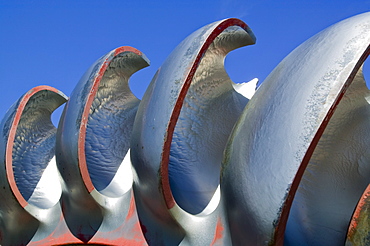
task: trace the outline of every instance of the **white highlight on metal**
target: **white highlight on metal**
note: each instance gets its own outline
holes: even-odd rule
[[[322,245],[324,237],[326,239],[325,246],[337,245],[345,240],[348,225],[359,198],[370,181],[370,151],[368,147],[370,136],[369,126],[370,108],[369,103],[364,99],[370,95],[360,68],[356,76],[344,95],[318,143],[306,169],[292,205],[286,231],[287,235],[285,239],[289,245],[302,245],[302,241],[309,245]]]
[[[212,198],[209,203],[203,211],[196,215],[197,216],[205,216],[210,214],[211,213],[218,207],[221,197],[220,185],[219,185]]]
[[[310,170],[300,179],[301,174],[314,148],[318,148],[317,139],[322,138],[321,133],[342,95],[361,62],[365,59],[370,41],[370,14],[366,13],[343,21],[328,28],[306,41],[287,56],[264,81],[248,104],[230,136],[225,152],[221,179],[222,199],[226,209],[230,227],[243,229],[230,231],[234,244],[247,245],[283,244],[285,239],[288,245],[304,245],[304,240],[310,245],[318,245],[319,240],[325,245],[337,245],[345,241],[345,231],[349,223],[350,215],[346,222],[327,224],[329,215],[319,216],[317,210],[327,209],[335,218],[346,199],[337,201],[334,206],[322,205],[325,196],[321,195],[328,187],[322,173]],[[292,242],[293,238],[288,242],[289,235],[297,236],[296,232],[285,231],[285,220],[289,212],[289,205],[298,185],[303,179],[318,187],[314,191],[311,187],[307,189],[320,204],[312,202],[312,213],[307,215],[308,204],[295,203],[289,215],[291,218],[295,210],[303,229],[301,240]],[[312,228],[317,227],[319,221],[327,233],[312,233]],[[329,175],[335,175],[340,159],[331,170],[324,170]],[[357,148],[359,138],[349,135],[354,140],[349,148]],[[328,160],[334,160],[330,154],[336,155],[325,147],[322,153],[329,154]],[[346,128],[344,132],[334,132],[335,137],[349,132]],[[343,199],[345,193],[338,189],[338,197]],[[343,184],[342,176],[338,176],[334,181]],[[310,236],[316,237],[317,241],[307,241]],[[345,168],[343,174],[349,175],[350,171]],[[297,228],[296,223],[286,228]],[[338,141],[333,141],[331,145],[338,145]],[[338,219],[345,220],[340,213]],[[342,227],[338,234],[338,225]],[[348,128],[354,128],[352,123]],[[366,189],[367,183],[361,190]],[[313,176],[310,180],[308,174]]]
[[[108,186],[104,189],[99,192],[110,197],[117,197],[121,196],[131,189],[133,182],[133,176],[131,168],[130,153],[130,149],[129,149],[123,160],[114,177]]]
[[[58,170],[56,164],[55,155],[51,160],[48,165],[45,169],[37,185],[28,202],[29,203],[39,208],[43,209],[47,209],[53,206],[59,201],[62,191]]]

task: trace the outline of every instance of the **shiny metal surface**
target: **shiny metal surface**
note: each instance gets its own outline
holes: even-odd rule
[[[131,160],[135,169],[134,182],[134,190],[138,213],[148,243],[152,245],[208,245],[214,240],[217,223],[220,220],[220,226],[225,227],[217,209],[219,201],[219,175],[223,149],[229,134],[234,124],[248,100],[234,90],[233,85],[223,67],[224,58],[229,51],[255,42],[255,37],[247,25],[238,19],[228,19],[207,25],[193,33],[177,46],[157,72],[143,98],[135,120],[131,144],[132,152]],[[229,240],[225,237],[225,243]]]
[[[128,81],[133,73],[149,65],[147,58],[139,51],[131,47],[125,46],[111,51],[92,65],[76,86],[65,108],[58,128],[56,152],[58,168],[64,181],[62,200],[64,217],[69,229],[74,236],[83,242],[100,243],[112,243],[110,241],[126,232],[127,236],[118,242],[125,244],[134,241],[142,236],[138,223],[128,223],[134,212],[131,189],[132,181],[131,164],[129,160],[129,144],[132,127],[137,108],[140,101],[130,91]]]
[[[232,133],[225,154],[221,179],[221,191],[227,214],[233,245],[283,245],[284,237],[286,245],[337,245],[344,242],[347,227],[359,196],[369,182],[366,142],[368,138],[368,124],[369,108],[367,100],[368,93],[360,74],[355,78],[362,64],[369,54],[370,32],[370,14],[366,13],[347,19],[328,28],[308,40],[297,48],[280,63],[262,84],[248,104]]]
[[[149,65],[149,60],[137,49],[125,46],[113,50],[99,59],[89,68],[76,86],[65,106],[57,130],[51,123],[50,116],[55,109],[67,101],[67,97],[56,89],[46,86],[35,87],[20,98],[9,110],[0,125],[0,244],[37,246],[86,244],[95,245],[295,245],[367,245],[369,240],[369,214],[370,153],[367,142],[370,138],[370,95],[362,73],[362,67],[370,52],[370,12],[340,22],[315,35],[293,51],[278,65],[256,91],[257,79],[241,84],[232,83],[224,68],[224,60],[228,52],[241,47],[254,44],[256,40],[250,28],[240,20],[232,18],[214,22],[195,31],[176,47],[156,73],[141,102],[131,93],[128,80],[132,74]]]
[[[52,112],[67,100],[66,96],[58,90],[48,86],[39,86],[32,89],[22,96],[8,111],[1,123],[0,128],[1,132],[0,145],[0,185],[1,189],[0,196],[0,245],[26,245],[29,241],[42,239],[49,235],[57,226],[61,213],[59,201],[61,194],[61,186],[58,179],[50,179],[50,177],[58,177],[54,157],[56,129],[53,125],[50,118]]]
[[[326,245],[334,245],[343,244],[349,222],[359,198],[370,180],[370,154],[367,140],[370,136],[369,127],[370,108],[368,100],[370,94],[367,88],[360,68],[355,77],[338,104],[315,149],[304,173],[293,202],[287,226],[286,241],[293,245],[300,241],[307,244]],[[323,242],[323,238],[327,239],[331,243]]]

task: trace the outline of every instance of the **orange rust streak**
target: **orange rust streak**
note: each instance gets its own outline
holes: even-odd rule
[[[222,239],[223,237],[224,228],[222,223],[221,218],[218,218],[217,224],[215,232],[215,235],[213,240],[211,244],[210,245],[212,246],[219,242],[218,241]]]
[[[131,194],[130,205],[128,213],[126,217],[125,221],[129,220],[136,212],[136,207],[134,197],[133,190],[131,190]]]
[[[64,220],[64,218],[62,214],[59,221],[59,222],[56,228],[53,233],[52,233],[47,237],[39,241],[29,243],[29,246],[41,246],[48,245],[65,244],[74,243],[79,244],[83,242],[74,236],[69,230]]]
[[[363,208],[366,204],[370,202],[370,183],[365,190],[358,203],[355,210],[350,223],[347,233],[347,238],[352,238],[357,229],[358,224]]]
[[[86,244],[74,236],[69,230],[64,219],[63,215],[61,215],[59,223],[55,230],[48,237],[43,239],[39,241],[29,243],[30,246],[37,246],[60,245],[119,245],[142,246],[148,246],[142,232],[140,226],[136,213],[135,201],[132,194],[131,198],[129,211],[124,223],[119,227],[114,230],[104,232],[98,231],[96,235]]]

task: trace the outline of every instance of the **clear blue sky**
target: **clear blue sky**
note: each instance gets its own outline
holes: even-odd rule
[[[75,85],[86,70],[94,61],[114,48],[125,45],[132,46],[142,51],[151,61],[151,66],[134,74],[130,83],[134,94],[141,98],[156,71],[175,46],[195,30],[207,24],[224,18],[233,17],[241,19],[251,27],[257,38],[257,44],[232,51],[226,59],[226,69],[234,82],[245,82],[257,77],[261,82],[283,58],[296,47],[310,37],[328,26],[353,15],[370,11],[370,0],[299,0],[295,1],[263,0],[240,0],[147,1],[101,1],[93,0],[71,1],[54,1],[50,0],[36,1],[10,1],[0,0],[0,118],[2,119],[6,111],[23,93],[38,85],[49,85],[63,91],[68,97]],[[366,71],[370,70],[370,65],[366,62]]]

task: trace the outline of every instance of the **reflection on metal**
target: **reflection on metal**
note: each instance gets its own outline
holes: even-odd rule
[[[348,225],[357,202],[370,180],[370,153],[366,143],[370,138],[369,124],[370,110],[368,101],[369,92],[364,83],[360,68],[369,54],[370,34],[370,14],[363,14],[343,21],[330,27],[308,40],[297,48],[282,61],[262,84],[248,104],[232,133],[226,150],[221,177],[221,190],[227,213],[232,240],[234,244],[262,245],[267,244],[282,245],[284,240],[287,245],[339,245],[344,243]]]
[[[140,222],[146,229],[145,237],[152,245],[176,245],[183,241],[193,245],[209,245],[215,237],[217,221],[221,219],[218,211],[214,211],[219,204],[219,173],[223,150],[230,132],[234,124],[248,100],[233,89],[233,85],[223,67],[224,56],[231,50],[254,43],[254,36],[246,24],[236,19],[229,19],[211,24],[195,32],[177,46],[157,72],[143,98],[135,121],[132,142],[132,163],[136,173],[134,188]]]
[[[158,70],[141,101],[132,94],[128,81],[132,74],[149,65],[148,59],[137,49],[126,46],[115,49],[95,62],[77,84],[69,99],[56,89],[45,86],[36,87],[20,98],[8,111],[1,123],[0,156],[3,164],[0,168],[0,245],[66,245],[70,244],[135,245],[339,245],[367,245],[369,238],[369,214],[370,152],[366,146],[369,139],[370,95],[362,74],[362,65],[370,53],[370,12],[347,19],[324,30],[301,45],[282,61],[255,92],[257,78],[246,84],[236,84],[231,81],[224,68],[224,60],[227,53],[237,48],[255,43],[255,38],[249,27],[238,19],[227,19],[210,24],[196,31],[180,43]],[[57,129],[53,126],[50,119],[51,112],[67,101]]]
[[[137,220],[134,216],[135,211],[131,188],[132,184],[132,176],[129,158],[129,144],[134,118],[140,101],[131,93],[128,84],[128,80],[133,73],[149,65],[148,59],[139,51],[130,47],[121,47],[110,52],[93,64],[78,83],[66,105],[58,127],[56,153],[58,168],[65,184],[61,200],[63,205],[63,214],[67,225],[73,236],[85,243],[115,243],[121,245],[143,241],[141,231]]]
[[[50,117],[53,111],[66,101],[67,97],[56,89],[46,86],[40,86],[31,90],[21,97],[9,110],[3,119],[0,128],[1,133],[0,144],[0,160],[2,164],[0,168],[0,185],[1,189],[0,210],[0,239],[1,245],[26,245],[31,239],[36,241],[45,238],[54,231],[62,214],[59,200],[61,195],[61,185],[58,181],[58,175],[56,167],[54,154],[56,129],[53,125]]]

